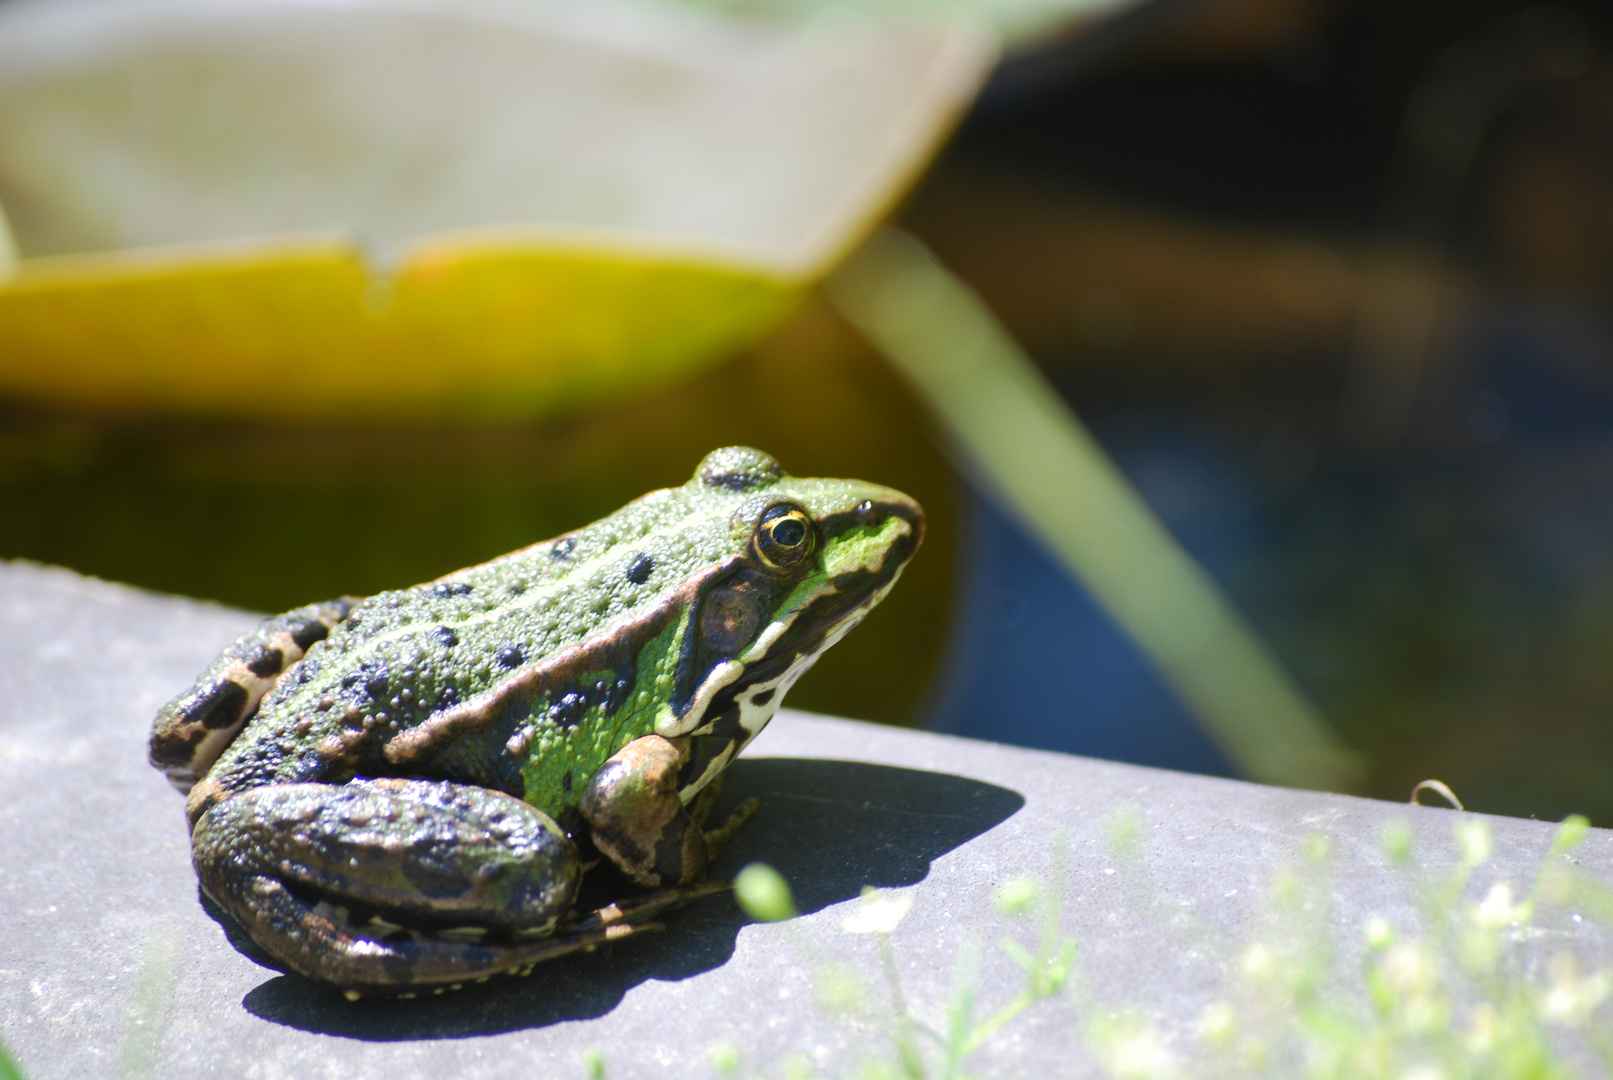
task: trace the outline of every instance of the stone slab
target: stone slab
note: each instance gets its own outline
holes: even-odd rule
[[[1369,912],[1408,926],[1417,920],[1417,892],[1382,854],[1381,831],[1394,818],[1410,822],[1425,873],[1438,874],[1457,860],[1450,827],[1466,815],[1141,768],[785,712],[730,771],[726,799],[760,795],[763,808],[722,857],[720,873],[763,859],[791,880],[803,920],[754,925],[724,896],[671,915],[666,932],[539,968],[534,975],[424,1000],[351,1002],[238,955],[198,905],[179,796],[143,759],[150,716],[254,616],[24,564],[0,564],[0,1039],[32,1080],[66,1077],[582,1077],[588,1050],[601,1055],[608,1076],[708,1075],[707,1050],[720,1041],[739,1047],[750,1068],[774,1076],[790,1054],[804,1054],[822,1071],[840,1075],[887,1048],[879,1007],[837,1017],[818,1003],[826,969],[839,962],[877,987],[877,940],[842,929],[864,884],[912,895],[913,908],[891,938],[904,989],[916,1015],[940,1024],[963,955],[980,946],[977,997],[984,1010],[1008,1000],[1022,982],[993,944],[1009,928],[992,910],[999,884],[1023,873],[1051,880],[1064,860],[1063,931],[1080,943],[1080,973],[1070,995],[1033,1007],[970,1062],[975,1075],[1102,1075],[1092,1048],[1092,1016],[1126,1008],[1177,1031],[1226,993],[1237,955],[1268,923],[1273,874],[1289,865],[1330,900],[1314,914],[1347,955]],[[1496,853],[1468,890],[1477,897],[1499,876],[1527,886],[1554,832],[1546,822],[1490,818]],[[1606,929],[1563,913],[1537,932],[1606,967],[1613,955]],[[1613,833],[1596,829],[1576,855],[1583,869],[1613,880]],[[1142,825],[1134,857],[1114,843],[1117,811]],[[1331,837],[1332,855],[1322,863],[1304,861],[1315,835]]]

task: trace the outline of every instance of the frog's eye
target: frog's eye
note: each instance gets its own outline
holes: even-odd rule
[[[786,504],[770,508],[760,519],[755,531],[754,544],[757,553],[764,564],[775,569],[792,570],[802,566],[812,555],[815,545],[816,533],[811,521],[800,508]]]

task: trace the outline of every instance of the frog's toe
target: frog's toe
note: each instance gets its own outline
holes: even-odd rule
[[[708,861],[714,861],[731,838],[755,813],[760,808],[760,799],[752,797],[742,802],[719,827],[704,832]]]
[[[644,926],[664,912],[716,894],[732,891],[732,881],[707,881],[671,887],[654,892],[615,901],[590,913],[576,923],[565,928],[571,933],[588,932],[597,928],[613,926]]]

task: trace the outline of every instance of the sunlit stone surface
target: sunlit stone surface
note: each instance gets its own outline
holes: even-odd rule
[[[907,1001],[918,1018],[940,1029],[964,950],[978,943],[977,1010],[988,1015],[1025,984],[995,944],[1008,932],[1032,943],[1034,927],[998,916],[992,899],[1004,881],[1027,874],[1047,881],[1058,859],[1066,864],[1061,931],[1081,947],[1069,992],[1026,1011],[970,1059],[972,1075],[1098,1075],[1116,1046],[1102,1018],[1122,1014],[1126,1052],[1193,1076],[1212,1049],[1195,1032],[1245,1031],[1263,992],[1248,974],[1292,966],[1285,949],[1332,947],[1336,1006],[1356,1009],[1365,925],[1379,915],[1404,938],[1418,933],[1417,875],[1443,880],[1460,857],[1453,825],[1487,819],[1495,855],[1477,870],[1457,910],[1476,922],[1506,915],[1502,880],[1519,900],[1533,881],[1555,826],[1248,785],[784,712],[728,775],[727,802],[758,794],[763,807],[718,863],[724,876],[757,859],[784,872],[806,917],[797,926],[752,924],[723,896],[671,915],[666,933],[439,998],[357,1002],[261,967],[234,951],[197,903],[180,798],[144,759],[150,716],[254,617],[201,603],[156,596],[34,566],[0,563],[0,1036],[29,1078],[112,1076],[585,1077],[585,1055],[597,1050],[609,1076],[708,1075],[711,1047],[731,1043],[749,1071],[777,1074],[791,1054],[805,1053],[822,1073],[841,1076],[891,1049],[875,936],[846,931],[865,883],[912,896],[891,938]],[[1595,985],[1552,975],[1551,957],[1572,950],[1581,977],[1613,965],[1613,931],[1560,906],[1538,916],[1523,951],[1557,1015],[1568,1018]],[[825,968],[837,960],[864,982],[863,1009],[854,1020],[824,1011]],[[1580,869],[1613,882],[1613,833],[1595,829],[1574,854]],[[1394,819],[1410,822],[1417,868],[1392,868],[1381,837]],[[1285,867],[1297,908],[1280,932],[1272,913]],[[1395,970],[1411,979],[1417,956],[1405,955]],[[1468,1023],[1460,997],[1451,1023]],[[1332,838],[1324,858],[1315,837]]]

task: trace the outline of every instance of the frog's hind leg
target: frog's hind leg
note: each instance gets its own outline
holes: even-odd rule
[[[155,719],[149,745],[149,759],[182,792],[188,792],[239,733],[278,678],[348,616],[357,598],[345,598],[300,608],[268,619],[224,649],[196,683],[164,706]]]
[[[496,939],[480,928],[434,933],[411,930],[326,902],[314,904],[274,881],[259,890],[253,927],[261,933],[265,928],[324,959],[318,967],[296,964],[274,950],[267,953],[274,966],[333,984],[354,1001],[367,994],[380,993],[403,998],[462,989],[465,984],[486,982],[496,975],[529,975],[534,965],[638,934],[663,928],[649,917],[599,922],[548,937],[525,941]],[[251,943],[262,947],[256,936]]]
[[[570,928],[529,940],[499,938],[478,927],[429,933],[400,927],[376,917],[368,918],[327,902],[312,904],[277,883],[260,890],[258,926],[269,925],[275,933],[324,959],[317,967],[302,966],[285,959],[286,968],[337,985],[351,1001],[372,994],[407,998],[458,990],[470,983],[485,983],[497,975],[529,976],[538,964],[665,928],[655,917],[664,911],[728,888],[728,883],[703,883],[638,898],[634,905],[613,904]],[[279,953],[269,953],[276,960],[285,960]]]
[[[373,992],[407,999],[461,989],[468,983],[484,983],[496,975],[529,977],[540,963],[583,952],[592,952],[601,945],[665,929],[658,917],[670,910],[732,888],[728,882],[705,882],[689,886],[681,886],[609,904],[545,937],[528,940],[499,940],[486,935],[452,931],[435,936],[388,926],[374,919],[348,934],[347,947],[358,946],[368,952],[378,945],[395,951],[400,969],[409,972],[407,983],[348,982],[342,989],[351,1001]],[[322,912],[346,923],[351,917],[337,909]]]
[[[201,816],[193,834],[193,856],[202,888],[256,943],[293,971],[350,989],[449,984],[505,972],[631,933],[638,920],[604,918],[562,927],[575,897],[580,873],[576,848],[549,816],[510,796],[477,787],[428,781],[374,780],[339,786],[313,783],[269,785],[227,796]]]
[[[277,962],[290,970],[337,985],[353,998],[377,991],[403,997],[442,992],[501,974],[529,974],[536,964],[662,927],[655,919],[666,910],[727,889],[728,883],[701,883],[621,900],[574,919],[569,914],[579,872],[574,847],[546,815],[508,796],[483,789],[423,781],[377,780],[342,785],[299,784],[264,787],[229,797],[204,815],[196,828],[195,859],[204,893]]]

